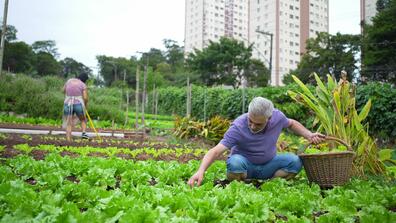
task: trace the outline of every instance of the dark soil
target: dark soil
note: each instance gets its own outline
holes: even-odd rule
[[[108,157],[107,154],[98,152],[93,152],[86,155],[94,157],[100,157],[107,158]]]
[[[80,147],[84,147],[86,146],[104,148],[110,147],[136,149],[139,148],[149,147],[157,149],[170,148],[180,148],[180,145],[169,144],[162,142],[153,142],[148,140],[138,139],[127,139],[112,137],[106,137],[101,140],[95,139],[90,139],[86,140],[75,137],[73,140],[75,141],[66,141],[64,136],[46,135],[34,135],[12,134],[1,134],[7,137],[0,137],[0,145],[4,145],[8,148],[12,148],[14,145],[21,144],[27,144],[31,146],[44,145],[67,146]],[[198,148],[210,148],[208,147],[202,147],[202,146]]]
[[[86,147],[105,148],[109,147],[122,148],[126,148],[131,150],[144,148],[165,149],[163,148],[170,149],[180,148],[180,145],[166,143],[167,139],[166,137],[152,137],[147,134],[145,135],[121,130],[99,129],[98,132],[126,133],[133,138],[102,137],[102,140],[92,138],[85,140],[79,137],[73,137],[73,141],[66,141],[65,136],[63,135],[43,135],[11,134],[0,134],[0,145],[4,145],[4,150],[0,152],[0,158],[11,158],[24,153],[25,152],[14,149],[14,146],[20,144],[27,144],[32,147],[40,145],[54,145],[56,148],[60,146],[65,147],[69,146],[74,147]],[[157,157],[153,157],[152,155],[141,153],[134,157],[129,154],[118,152],[115,156],[129,160],[160,160],[167,161],[176,160],[184,163],[193,160],[201,160],[203,155],[196,156],[193,154],[182,154],[179,158],[174,154],[170,154],[166,155],[162,154]],[[0,128],[21,129],[50,130],[64,130],[59,127],[38,125],[4,123],[0,123]],[[206,142],[195,139],[189,142],[188,147],[193,149],[200,148],[208,149],[212,146]],[[44,150],[34,149],[28,154],[37,160],[43,160],[49,152]],[[68,151],[63,151],[59,154],[62,156],[78,157],[80,154]],[[89,153],[88,156],[107,158],[109,156],[105,153],[99,152]],[[221,157],[221,161],[226,159],[226,155]],[[81,129],[76,128],[77,131]]]
[[[78,184],[80,181],[77,177],[72,175],[73,176],[69,176],[65,177],[65,179],[70,181],[71,182]]]
[[[388,210],[394,212],[396,212],[396,206],[392,207],[389,207]]]
[[[60,131],[64,131],[64,129],[59,126],[36,125],[28,124],[7,123],[0,123],[0,128],[18,129],[22,129],[41,130]],[[131,132],[131,131],[120,129],[110,129],[112,128],[100,129],[96,128],[97,132],[106,133],[118,133]],[[87,126],[87,131],[89,132],[93,132],[95,131]],[[73,128],[73,131],[79,131],[82,129],[75,127],[77,128]]]
[[[68,151],[63,151],[59,154],[62,156],[63,156],[78,157],[79,155],[79,154]]]
[[[3,158],[12,158],[21,154],[22,154],[22,152],[18,150],[16,150],[12,148],[6,148],[4,151],[0,152],[0,157]]]
[[[32,178],[28,178],[30,179],[25,180],[25,182],[32,185],[36,185],[37,183],[38,182],[34,179]]]
[[[147,182],[152,186],[155,186],[157,184],[157,180],[156,182],[155,178],[150,178],[152,179]]]
[[[64,136],[44,135],[6,134],[0,134],[0,144],[5,146],[4,150],[0,152],[0,158],[11,158],[22,154],[24,152],[14,149],[14,146],[20,144],[27,144],[32,147],[40,145],[54,145],[55,147],[62,146],[84,147],[86,146],[105,149],[109,147],[133,149],[139,149],[147,147],[157,149],[161,149],[165,148],[169,149],[180,148],[180,145],[175,145],[162,142],[136,141],[129,139],[121,139],[113,137],[106,137],[103,141],[95,140],[96,139],[83,140],[79,138],[72,142],[66,141]],[[129,160],[160,160],[167,161],[176,160],[180,162],[185,163],[191,160],[202,160],[203,155],[196,156],[192,153],[188,154],[183,154],[177,158],[175,154],[162,154],[157,157],[144,153],[140,153],[134,158],[129,154],[118,152],[115,156]],[[43,160],[49,152],[44,150],[34,149],[28,154],[37,160]],[[107,153],[98,152],[90,153],[87,156],[108,158]],[[59,154],[62,156],[78,157],[79,154],[68,151],[63,151]],[[219,159],[224,161],[226,158],[226,154]],[[205,148],[200,145],[200,148]]]
[[[30,154],[29,155],[33,157],[36,160],[44,160],[45,157],[48,153],[48,151],[40,150],[32,150]]]
[[[243,183],[247,184],[251,184],[257,188],[258,190],[261,186],[265,181],[258,180],[254,179],[247,179],[243,181],[245,182]],[[218,185],[224,188],[230,183],[232,182],[227,179],[222,180],[220,179],[215,179],[213,182],[214,186]]]

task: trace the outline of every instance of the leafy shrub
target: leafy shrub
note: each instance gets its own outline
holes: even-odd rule
[[[225,133],[229,127],[231,122],[230,121],[219,116],[215,116],[205,122],[200,122],[188,117],[177,117],[175,121],[175,130],[174,134],[178,137],[183,138],[192,138],[198,136],[209,140],[216,143],[220,141]]]
[[[327,135],[338,138],[350,145],[356,153],[356,157],[354,161],[354,169],[356,174],[362,175],[367,171],[374,173],[383,173],[384,168],[382,163],[377,158],[377,153],[378,149],[374,141],[369,135],[367,126],[361,123],[367,116],[370,110],[371,104],[371,99],[364,105],[362,110],[358,113],[356,107],[356,86],[348,82],[346,78],[346,73],[342,73],[342,77],[338,83],[332,76],[327,75],[327,83],[323,83],[317,74],[314,74],[317,84],[316,91],[316,95],[303,84],[296,76],[292,75],[293,80],[301,87],[296,91],[289,91],[288,94],[297,102],[302,104],[315,113],[315,122],[319,125],[318,129]]]
[[[0,76],[0,111],[13,112],[20,114],[26,114],[31,117],[43,117],[53,119],[61,119],[63,108],[64,94],[62,91],[65,80],[61,78],[52,76],[48,76],[37,79],[21,74],[13,75],[7,74]],[[90,86],[89,91],[90,98],[89,109],[90,114],[93,119],[98,118],[102,120],[113,120],[116,122],[123,123],[124,119],[124,113],[119,109],[120,101],[120,93],[119,89],[103,88],[91,88]]]
[[[396,124],[396,89],[389,84],[382,83],[376,82],[371,82],[370,84],[358,86],[357,90],[356,103],[358,107],[358,111],[360,111],[365,103],[371,98],[372,103],[371,112],[369,113],[366,121],[369,123],[371,133],[383,139],[396,139],[396,128],[394,127]]]
[[[301,121],[303,124],[308,125],[312,122],[306,109],[302,106],[296,103],[286,94],[287,90],[296,88],[295,84],[284,87],[269,87],[263,88],[245,89],[245,106],[242,110],[243,100],[243,94],[242,89],[235,89],[237,90],[218,88],[205,88],[197,86],[192,86],[192,112],[191,116],[200,120],[218,115],[230,119],[234,119],[244,112],[247,112],[248,105],[251,99],[257,96],[265,97],[272,101],[276,107],[286,114],[287,117]],[[158,90],[158,110],[160,114],[174,114],[182,116],[186,115],[186,88],[167,87]],[[148,105],[152,107],[152,99],[150,93]]]

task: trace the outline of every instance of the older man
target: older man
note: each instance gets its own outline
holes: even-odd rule
[[[289,179],[295,176],[302,168],[302,163],[298,156],[291,154],[276,154],[276,144],[282,129],[288,128],[297,134],[302,136],[312,143],[321,143],[324,139],[324,135],[317,133],[313,133],[304,127],[302,124],[295,120],[289,119],[280,111],[275,109],[272,102],[262,97],[256,97],[249,103],[248,112],[238,117],[232,124],[225,134],[220,143],[208,151],[204,157],[198,171],[189,179],[188,184],[193,187],[196,182],[199,187],[203,179],[205,171],[214,161],[218,157],[227,150],[231,148],[231,153],[227,161],[227,179],[229,180],[264,179],[279,177]]]

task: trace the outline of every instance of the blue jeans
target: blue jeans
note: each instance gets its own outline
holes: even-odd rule
[[[81,104],[74,104],[71,106],[67,105],[69,104],[64,104],[64,110],[63,112],[65,116],[76,114],[78,117],[83,118],[85,117],[84,110]]]
[[[274,173],[278,170],[282,170],[289,173],[298,173],[302,168],[302,163],[300,159],[297,155],[291,154],[282,154],[276,155],[273,159],[266,163],[261,165],[257,165],[252,163],[245,157],[239,154],[234,154],[227,159],[227,173],[247,173],[247,179],[268,179],[273,177]]]

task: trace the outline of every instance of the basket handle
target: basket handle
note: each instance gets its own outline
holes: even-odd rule
[[[328,141],[334,141],[338,142],[338,143],[343,145],[346,146],[348,151],[352,151],[352,147],[347,143],[341,139],[337,138],[338,137],[329,136],[325,136],[325,140]],[[306,144],[302,149],[301,149],[297,151],[297,154],[300,154],[304,152],[308,147],[311,143]]]

